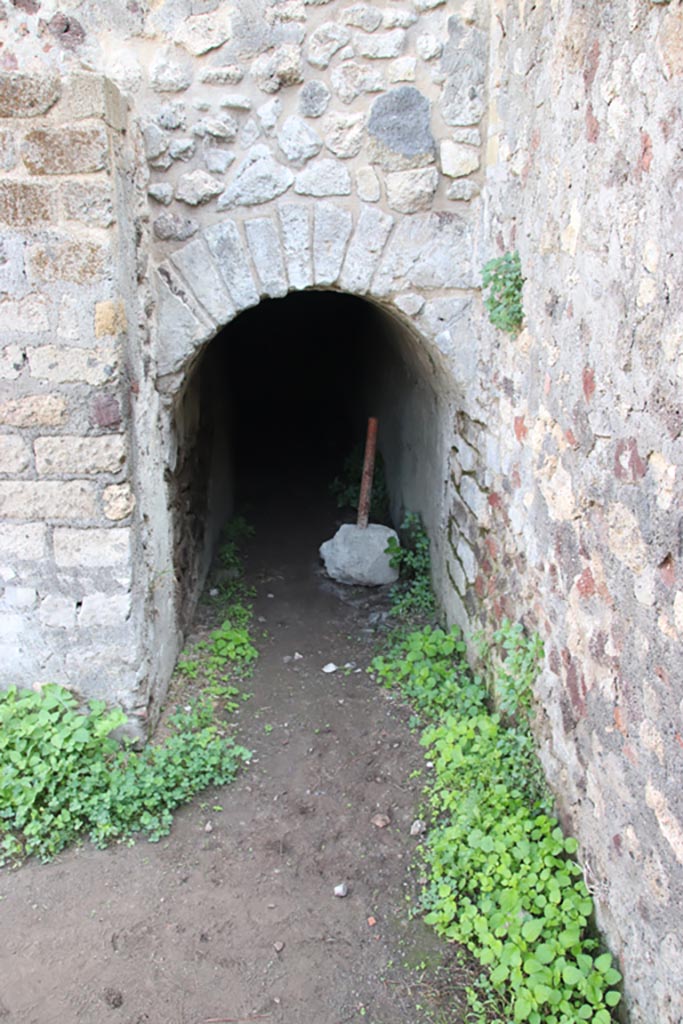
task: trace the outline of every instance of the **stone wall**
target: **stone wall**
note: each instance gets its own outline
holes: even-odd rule
[[[418,496],[432,535],[436,585],[449,619],[489,630],[507,614],[543,636],[547,662],[537,690],[541,751],[564,821],[579,836],[586,878],[597,900],[598,920],[623,967],[633,1022],[681,1024],[683,869],[681,650],[683,615],[681,504],[683,336],[681,282],[683,4],[650,0],[384,0],[380,3],[160,0],[147,4],[83,0],[66,13],[52,0],[0,1],[0,186],[2,335],[0,339],[0,662],[3,682],[61,681],[153,719],[183,638],[174,486],[192,462],[183,438],[192,434],[192,375],[209,342],[241,312],[265,298],[312,288],[345,291],[383,307],[415,340],[410,361],[416,395],[434,395],[428,488],[403,459],[399,492]],[[491,328],[480,300],[480,269],[487,258],[518,248],[525,276],[525,329],[514,339]],[[432,398],[416,398],[409,426],[416,432]]]

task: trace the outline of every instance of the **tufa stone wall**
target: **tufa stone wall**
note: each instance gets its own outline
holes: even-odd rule
[[[247,9],[221,0],[84,1],[66,13],[52,0],[0,4],[0,302],[3,330],[0,340],[0,661],[3,683],[56,680],[121,703],[134,717],[155,719],[203,573],[184,589],[178,551],[205,527],[186,521],[178,543],[178,495],[197,511],[191,439],[200,437],[194,372],[212,339],[241,312],[266,298],[309,289],[341,290],[380,305],[411,339],[416,392],[437,397],[404,404],[406,434],[429,439],[403,465],[395,494],[414,495],[432,535],[436,585],[449,619],[490,631],[506,614],[540,631],[547,661],[537,690],[541,752],[565,825],[576,833],[600,924],[625,973],[628,1011],[635,1024],[681,1024],[683,809],[681,805],[683,604],[681,506],[683,336],[681,251],[683,15],[682,0],[551,0],[388,0],[370,3],[253,0]],[[484,260],[516,247],[525,273],[525,329],[513,340],[489,326],[478,289]],[[206,564],[189,548],[185,565]]]

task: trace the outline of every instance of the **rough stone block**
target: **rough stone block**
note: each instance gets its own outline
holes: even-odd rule
[[[197,238],[187,244],[172,255],[171,261],[178,270],[196,298],[212,319],[219,325],[227,323],[235,315],[235,307],[230,297],[225,283],[203,238]]]
[[[381,189],[379,180],[377,175],[372,167],[366,166],[358,168],[356,172],[356,188],[360,199],[364,202],[378,202],[381,196]]]
[[[128,483],[110,485],[105,488],[103,494],[103,504],[105,517],[112,521],[119,521],[126,518],[131,515],[135,507],[136,501],[134,496]]]
[[[20,374],[23,368],[24,356],[22,349],[15,345],[10,345],[0,349],[0,380],[15,380]]]
[[[189,59],[180,59],[175,56],[172,46],[157,51],[150,65],[149,74],[151,89],[161,93],[175,93],[184,91],[191,85],[193,77],[193,66]]]
[[[13,117],[20,118],[38,116],[47,113],[60,97],[61,91],[60,79],[56,74],[44,75],[29,73],[8,72],[0,74],[0,117],[5,118]]]
[[[299,95],[299,110],[301,115],[305,117],[316,118],[322,116],[327,109],[331,98],[330,90],[324,82],[317,80],[310,80],[304,84]]]
[[[0,404],[0,424],[22,428],[59,426],[65,421],[67,413],[67,404],[64,397],[57,395],[28,395],[18,399],[8,400]]]
[[[329,203],[318,203],[315,209],[313,247],[315,283],[321,285],[331,285],[338,279],[346,248],[353,226],[352,217],[349,211],[341,209]]]
[[[42,624],[50,628],[69,629],[75,628],[77,607],[75,599],[61,595],[47,595],[41,602],[38,614],[39,619]]]
[[[95,304],[95,316],[94,320],[95,334],[97,338],[108,336],[117,336],[126,332],[127,324],[125,306],[122,300],[105,300]]]
[[[0,517],[29,520],[34,519],[44,520],[53,519],[90,519],[96,517],[98,513],[94,485],[80,481],[0,481]]]
[[[11,524],[2,522],[0,526],[0,558],[16,561],[41,561],[45,558],[46,536],[46,527],[43,523]]]
[[[395,59],[387,68],[387,75],[389,82],[393,83],[412,82],[416,81],[417,69],[417,62],[414,57],[406,56]]]
[[[392,217],[375,208],[365,208],[361,211],[354,234],[348,249],[340,278],[340,286],[354,295],[368,290],[394,221]]]
[[[439,179],[438,171],[433,167],[428,167],[389,173],[386,177],[387,201],[390,208],[398,212],[409,214],[428,209],[432,203]]]
[[[337,52],[351,40],[351,34],[349,29],[335,22],[330,21],[324,23],[312,32],[309,38],[306,56],[309,63],[320,69],[327,68],[333,56]]]
[[[265,218],[259,218],[245,222],[245,227],[248,244],[257,274],[261,282],[263,294],[272,297],[281,297],[287,294],[288,284],[277,227],[272,220]]]
[[[221,210],[240,205],[257,205],[276,198],[287,190],[295,178],[290,170],[274,160],[267,145],[256,145],[238,169],[233,180],[217,201],[217,208]]]
[[[19,435],[0,434],[0,474],[18,475],[24,472],[30,465],[30,452],[26,443]]]
[[[311,256],[311,238],[310,211],[308,207],[292,204],[281,204],[278,209],[282,231],[283,243],[288,277],[291,289],[301,290],[310,287],[313,283],[313,274]]]
[[[12,610],[30,610],[35,607],[38,596],[37,592],[33,587],[13,586],[6,586],[2,595],[1,602],[4,608]]]
[[[256,304],[259,299],[247,257],[236,225],[231,220],[215,225],[203,232],[205,239],[226,284],[235,307],[238,311]]]
[[[395,583],[399,575],[398,570],[390,565],[390,557],[385,550],[390,539],[398,540],[397,532],[387,527],[376,524],[369,524],[364,530],[353,524],[345,524],[340,528],[332,539],[323,543],[320,548],[320,555],[324,563],[327,574],[336,581],[349,585],[377,586]]]
[[[353,39],[354,51],[359,55],[368,59],[389,59],[399,57],[405,45],[406,33],[404,29],[395,29],[388,32],[370,35],[361,32],[355,33]]]
[[[197,169],[180,177],[176,186],[175,198],[179,201],[192,206],[198,206],[209,202],[223,191],[223,184],[214,177],[201,169]]]
[[[130,559],[130,528],[118,528],[105,529],[101,528],[82,529],[76,528],[57,528],[54,532],[54,550],[56,563],[60,568],[79,569],[92,569],[128,566]]]
[[[77,284],[83,284],[94,281],[102,277],[105,269],[109,252],[108,248],[95,242],[74,238],[63,241],[38,245],[31,248],[29,255],[29,265],[33,277],[49,283],[62,281]]]
[[[110,383],[117,376],[119,358],[115,348],[99,348],[91,349],[45,345],[26,349],[31,376],[37,379],[58,383],[84,383],[94,386]]]
[[[0,302],[0,320],[6,329],[19,333],[35,334],[48,330],[49,323],[46,300],[42,296],[32,293],[19,300]]]
[[[385,87],[385,82],[382,73],[378,69],[351,61],[345,61],[340,67],[333,69],[331,77],[333,89],[343,103],[349,104],[361,94],[368,93],[381,92]]]
[[[110,594],[98,592],[86,596],[83,600],[81,608],[78,614],[78,626],[83,628],[123,626],[130,615],[131,605],[130,594]]]
[[[441,168],[444,175],[453,178],[463,177],[477,170],[480,165],[480,154],[478,149],[471,146],[458,143],[448,140],[443,140],[440,145],[440,154]]]
[[[455,15],[449,18],[449,39],[445,47],[441,61],[441,70],[447,76],[440,98],[441,113],[446,123],[453,126],[477,125],[486,108],[485,86],[487,65],[487,42],[485,34],[476,28],[466,28],[459,16]]]
[[[153,225],[154,235],[161,240],[166,241],[171,240],[180,241],[184,241],[195,235],[199,227],[198,222],[191,218],[179,216],[175,214],[165,213],[154,220]]]
[[[169,282],[168,268],[161,267],[161,273],[156,273],[153,278],[157,295],[157,369],[160,376],[175,372],[181,368],[194,354],[201,343],[213,334],[213,328],[199,320],[180,296],[176,295]]]
[[[112,191],[108,185],[88,182],[73,181],[64,184],[61,190],[64,215],[67,220],[72,220],[89,226],[105,228],[109,227],[115,222]]]
[[[123,436],[114,434],[99,436],[80,436],[64,435],[37,438],[34,443],[37,472],[42,476],[55,476],[92,475],[102,473],[117,473],[124,465],[126,454]]]
[[[287,159],[296,165],[300,166],[318,154],[322,148],[323,142],[319,135],[298,115],[292,115],[284,121],[277,134],[277,140],[280,149]]]
[[[0,223],[13,227],[27,227],[55,222],[56,218],[56,194],[53,188],[42,184],[17,181],[2,181],[0,185]]]
[[[28,623],[26,617],[19,613],[5,612],[0,614],[0,644],[11,643],[15,642],[27,628]]]
[[[371,151],[373,160],[388,170],[395,171],[423,166],[433,161],[435,153],[435,144],[430,125],[430,104],[427,98],[413,86],[401,86],[374,100],[367,129],[372,140]]]
[[[349,195],[351,191],[351,177],[348,169],[336,160],[331,158],[322,158],[311,164],[295,177],[294,191],[299,194],[320,197],[339,195]]]
[[[355,157],[360,152],[363,141],[365,124],[365,115],[361,113],[346,114],[335,112],[325,116],[323,123],[323,131],[326,148],[338,158],[343,159]]]
[[[361,3],[356,3],[340,12],[342,22],[355,28],[359,28],[366,32],[373,32],[382,25],[383,19],[383,11],[377,6]]]
[[[27,134],[21,149],[22,159],[29,172],[35,175],[55,175],[93,173],[104,169],[108,163],[108,144],[105,130],[99,127],[83,128],[35,129]]]
[[[175,33],[174,39],[194,56],[199,56],[223,45],[232,37],[232,23],[230,8],[211,11],[207,13],[192,14],[182,19]]]
[[[274,93],[285,87],[300,84],[303,80],[303,67],[300,47],[293,44],[283,44],[257,58],[252,64],[251,73],[259,88],[266,93]]]

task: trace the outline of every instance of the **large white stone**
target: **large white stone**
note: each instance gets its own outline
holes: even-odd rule
[[[292,115],[285,120],[277,134],[278,145],[288,160],[300,166],[318,154],[322,148],[323,142],[319,135],[300,117],[296,115]]]
[[[349,195],[351,191],[351,178],[348,170],[335,159],[323,158],[311,164],[297,175],[295,180],[294,189],[298,194],[310,195],[320,197],[338,195]]]
[[[173,254],[171,260],[191,289],[195,296],[217,325],[226,323],[234,316],[235,310],[222,277],[215,265],[204,239],[200,237],[191,241]]]
[[[314,240],[313,244],[314,256],[315,283],[321,285],[332,285],[337,279],[340,272],[348,240],[352,230],[352,217],[350,212],[339,208],[330,203],[316,204],[314,218]]]
[[[326,68],[335,53],[349,42],[351,35],[349,29],[334,22],[325,22],[310,35],[307,52],[307,60],[314,66],[321,69]]]
[[[324,563],[327,574],[336,581],[350,585],[377,586],[395,583],[398,579],[399,571],[390,565],[390,557],[386,552],[388,542],[392,537],[398,542],[398,536],[394,530],[378,524],[370,524],[364,530],[353,524],[345,524],[340,528],[332,539],[323,543],[320,548],[320,555]]]
[[[280,219],[287,270],[290,286],[294,289],[300,290],[310,287],[313,283],[313,272],[311,254],[311,241],[310,208],[303,205],[284,203],[278,209]]]
[[[381,92],[385,87],[384,78],[379,70],[352,61],[348,61],[333,70],[331,77],[333,89],[342,102],[349,104],[361,94],[368,93]]]
[[[353,237],[349,246],[340,278],[341,287],[352,294],[362,293],[368,290],[393,223],[393,218],[379,209],[372,207],[365,207],[360,214]]]
[[[368,35],[364,33],[355,33],[353,41],[355,52],[359,55],[368,59],[388,59],[400,56],[403,50],[406,34],[403,29],[395,29],[384,33],[373,35]]]
[[[413,213],[428,209],[431,205],[438,183],[438,171],[432,167],[411,170],[399,171],[387,174],[386,178],[387,194],[387,201],[390,208],[402,213]]]
[[[240,205],[257,205],[272,200],[287,190],[294,180],[292,171],[275,161],[265,145],[257,145],[253,149],[240,166],[232,183],[218,199],[216,207],[220,210]]]
[[[441,142],[440,149],[441,168],[444,175],[453,178],[463,177],[477,170],[480,165],[480,151],[472,146],[454,142],[447,139]]]
[[[223,191],[223,183],[201,169],[197,169],[180,177],[176,186],[175,198],[179,201],[192,206],[201,205],[208,202]]]
[[[248,260],[236,225],[231,220],[213,225],[204,232],[205,239],[227,285],[231,297],[238,311],[256,304],[260,298],[254,283]]]
[[[344,159],[355,157],[360,151],[362,145],[365,122],[365,115],[359,112],[350,114],[337,112],[333,112],[325,116],[323,123],[323,130],[326,148],[337,157]]]
[[[246,222],[245,229],[249,247],[257,274],[261,282],[263,294],[273,297],[282,297],[286,294],[288,289],[287,278],[284,265],[277,228],[272,220],[268,218],[258,218]]]

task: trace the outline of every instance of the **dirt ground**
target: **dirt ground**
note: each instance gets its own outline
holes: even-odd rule
[[[364,668],[375,650],[377,621],[387,601],[381,595],[334,586],[320,574],[316,549],[336,528],[333,511],[309,509],[304,522],[271,506],[254,519],[257,532],[249,553],[248,572],[256,586],[255,625],[268,634],[257,640],[261,655],[247,688],[254,695],[240,712],[240,742],[254,750],[254,761],[233,785],[201,794],[178,813],[171,834],[158,844],[141,843],[98,851],[88,846],[66,852],[50,864],[28,863],[17,871],[0,871],[0,1021],[12,1024],[198,1024],[209,1021],[271,1021],[275,1024],[398,1024],[460,1021],[448,950],[419,919],[408,919],[416,885],[409,869],[417,841],[409,832],[419,810],[422,780],[409,777],[424,761],[416,736],[408,730],[408,711],[392,701],[361,671],[322,673],[327,662]],[[391,819],[387,828],[377,828],[370,820],[378,811]],[[342,881],[349,885],[348,897],[336,899],[333,890]]]

